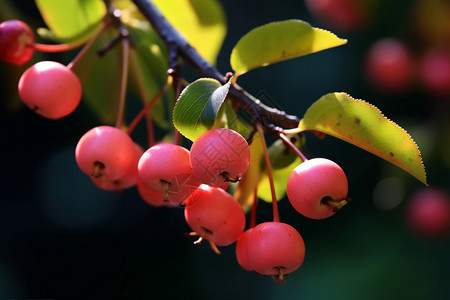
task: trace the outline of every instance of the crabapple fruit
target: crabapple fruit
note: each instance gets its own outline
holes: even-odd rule
[[[431,93],[437,96],[450,96],[450,50],[437,49],[433,49],[426,52],[421,59],[420,64],[420,69],[419,73],[421,82],[425,89],[426,89]]]
[[[125,174],[124,174],[119,178],[111,181],[106,179],[105,176],[96,177],[94,176],[90,176],[91,181],[98,187],[104,190],[111,190],[109,191],[115,190],[120,192],[121,190],[129,188],[135,186],[137,183],[138,163],[140,158],[144,152],[141,146],[135,143],[134,148],[135,153],[134,154],[133,160]]]
[[[303,264],[305,253],[305,245],[303,239],[296,229],[286,223],[278,222],[267,222],[256,225],[249,233],[245,245],[249,266],[258,273],[265,275],[272,275],[276,281],[283,281],[283,276],[296,270]]]
[[[19,81],[18,88],[20,97],[25,104],[31,109],[37,113],[49,119],[58,119],[68,115],[74,111],[80,103],[82,92],[82,87],[79,79],[75,73],[73,73],[71,69],[60,63],[52,61],[41,61],[28,68],[22,75]]]
[[[240,205],[233,196],[229,194],[221,188],[202,184],[186,199],[185,214],[186,221],[193,231],[197,233],[202,239],[206,239],[218,246],[226,246],[231,244],[236,241],[239,235],[243,232],[245,225],[245,214]]]
[[[408,203],[407,210],[407,218],[409,225],[413,231],[423,236],[433,238],[439,238],[450,232],[450,196],[443,190],[436,188],[431,188],[427,187],[419,190],[413,194]]]
[[[334,27],[339,30],[350,32],[359,30],[365,27],[369,23],[371,18],[369,10],[364,5],[361,1],[357,0],[305,0],[305,3],[308,9],[316,18],[329,25]]]
[[[253,269],[250,264],[249,261],[247,253],[248,236],[250,235],[253,228],[250,228],[245,231],[241,234],[239,236],[237,240],[235,249],[237,261],[242,268],[248,271],[252,271]]]
[[[190,162],[194,176],[201,182],[209,185],[220,186],[227,181],[234,182],[239,181],[241,176],[245,173],[249,165],[250,159],[250,150],[247,141],[237,132],[233,130],[225,128],[220,128],[207,130],[193,142],[190,151]]]
[[[366,54],[365,67],[365,72],[368,79],[373,86],[383,91],[391,93],[401,93],[406,91],[411,85],[413,81],[415,72],[415,60],[410,50],[404,43],[397,39],[393,38],[383,38],[374,43]]]
[[[162,143],[153,146],[146,150],[139,161],[138,166],[138,176],[147,187],[153,190],[164,194],[166,201],[170,201],[176,204],[180,204],[194,190],[201,184],[192,174],[192,170],[189,161],[189,151],[185,148],[178,145],[167,143]]]
[[[105,125],[92,128],[81,137],[76,147],[75,155],[77,163],[82,172],[90,176],[97,177],[104,177],[106,181],[111,181],[118,180],[129,171],[135,157],[135,145],[130,136],[120,129],[110,126]]]
[[[321,219],[326,218],[334,214],[336,210],[345,204],[348,191],[348,184],[346,176],[342,169],[334,162],[328,159],[322,158],[314,158],[303,162],[294,169],[290,175],[287,182],[287,195],[290,202],[295,209],[304,216],[314,219]]]
[[[33,45],[35,41],[33,33],[27,24],[19,20],[8,20],[0,23],[0,59],[9,63],[17,65],[21,65],[29,61],[32,57],[34,53]]]

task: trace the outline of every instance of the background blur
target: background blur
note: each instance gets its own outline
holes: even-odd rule
[[[1,117],[0,228],[0,299],[175,299],[179,298],[192,299],[339,299],[450,299],[450,239],[448,235],[432,239],[412,231],[406,216],[409,198],[425,186],[410,175],[369,153],[330,137],[322,140],[307,134],[307,155],[311,157],[328,157],[341,165],[349,178],[349,196],[354,200],[338,214],[326,220],[309,220],[296,213],[285,198],[280,201],[281,219],[298,229],[306,243],[305,263],[281,285],[268,278],[241,269],[236,260],[233,245],[222,249],[222,255],[215,255],[207,245],[193,246],[193,239],[183,236],[189,229],[184,220],[182,209],[154,208],[143,202],[135,189],[126,190],[119,196],[96,189],[75,164],[74,150],[79,137],[89,129],[101,124],[83,104],[71,115],[58,121],[46,120],[27,109],[18,99],[17,82],[26,67],[46,57],[36,53],[32,61],[20,68],[0,62]],[[228,55],[240,37],[255,27],[268,22],[293,18],[305,20],[314,26],[330,30],[348,41],[346,45],[256,70],[239,78],[239,84],[255,95],[264,93],[264,100],[300,117],[310,104],[328,92],[344,91],[356,98],[367,100],[411,134],[421,150],[430,186],[450,191],[450,96],[444,92],[437,94],[420,81],[420,61],[428,50],[449,45],[450,7],[446,0],[355,0],[361,8],[350,28],[343,11],[343,21],[325,18],[302,0],[255,1],[221,0],[227,15],[228,32],[217,66],[224,73],[230,70]],[[401,91],[386,91],[370,82],[365,71],[365,61],[368,51],[375,42],[386,37],[393,37],[407,45],[415,60],[414,79]],[[14,17],[23,20],[33,29],[43,25],[33,1],[27,0],[4,1],[0,2],[0,21]],[[270,220],[271,206],[262,202],[258,215],[258,222]],[[77,52],[53,54],[48,58],[67,63]]]

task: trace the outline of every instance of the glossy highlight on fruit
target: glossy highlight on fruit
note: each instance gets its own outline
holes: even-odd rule
[[[80,81],[75,73],[64,65],[60,63],[52,61],[41,61],[28,68],[22,75],[19,81],[18,88],[20,97],[25,104],[31,109],[37,113],[49,119],[58,119],[67,116],[76,109],[80,102],[82,94],[82,87]]]
[[[0,23],[0,59],[6,62],[17,65],[22,65],[30,60],[34,53],[33,45],[35,41],[33,33],[27,24],[19,20],[8,20]]]

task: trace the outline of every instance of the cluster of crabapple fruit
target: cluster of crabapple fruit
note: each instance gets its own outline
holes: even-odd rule
[[[447,47],[430,47],[417,54],[403,41],[397,38],[391,37],[385,37],[375,42],[369,49],[366,55],[365,62],[365,73],[370,83],[376,88],[387,93],[398,94],[404,93],[410,90],[413,86],[416,83],[431,95],[442,98],[450,96],[450,49]]]
[[[75,151],[76,161],[81,171],[89,176],[94,185],[101,189],[119,192],[124,189],[136,187],[143,200],[152,206],[183,207],[186,222],[193,232],[188,235],[199,236],[194,245],[207,240],[214,252],[220,253],[218,246],[227,246],[236,242],[236,258],[243,269],[271,276],[278,282],[284,282],[284,276],[298,269],[303,262],[305,254],[305,244],[299,232],[291,226],[279,221],[278,210],[274,208],[274,220],[256,225],[253,219],[250,228],[246,229],[246,219],[244,210],[228,188],[232,183],[238,183],[250,165],[250,149],[247,140],[235,130],[224,128],[214,128],[206,131],[193,142],[189,150],[179,144],[164,142],[153,144],[146,151],[130,137],[130,131],[126,132],[119,125],[113,126],[103,125],[92,128],[79,139]],[[293,170],[287,182],[286,190],[289,201],[297,211],[308,218],[321,219],[329,217],[346,204],[348,185],[346,176],[337,164],[325,158],[307,159],[301,154],[303,162]],[[73,112],[78,105],[82,95],[82,86],[79,79],[71,70],[74,62],[66,66],[54,61],[41,61],[26,69],[19,81],[19,94],[23,102],[35,112],[48,119],[59,119]],[[0,23],[0,59],[13,64],[21,65],[31,60],[34,50],[46,47],[36,45],[32,32],[25,23],[15,20]],[[270,163],[267,155],[268,173]],[[251,210],[257,210],[255,203]],[[278,202],[274,199],[273,206]]]
[[[68,115],[76,109],[80,102],[82,94],[82,86],[80,80],[72,70],[72,66],[66,66],[58,62],[52,61],[41,61],[27,68],[19,80],[18,87],[19,95],[22,101],[32,110],[46,118],[51,119],[59,119]],[[0,59],[6,62],[16,65],[23,65],[31,59],[36,49],[47,50],[45,45],[35,43],[34,35],[28,25],[21,21],[17,20],[8,20],[0,23]]]
[[[236,255],[238,263],[246,270],[272,276],[279,282],[284,282],[284,276],[299,268],[304,259],[305,253],[304,241],[298,231],[288,224],[277,221],[262,223],[245,230],[245,213],[240,204],[227,190],[230,183],[238,182],[245,173],[250,163],[250,151],[247,141],[236,131],[224,128],[218,128],[207,130],[195,140],[189,150],[177,144],[165,143],[155,144],[145,151],[138,145],[132,141],[131,137],[119,128],[108,126],[98,126],[85,133],[78,142],[75,153],[77,164],[84,173],[88,175],[97,187],[107,190],[117,190],[137,186],[139,192],[144,201],[153,206],[184,206],[184,215],[187,223],[193,231],[190,235],[200,236],[194,244],[207,240],[214,251],[220,253],[218,246],[227,246],[236,242]],[[345,174],[337,164],[325,158],[313,158],[302,163],[294,169],[287,183],[288,198],[295,209],[306,217],[318,219],[328,218],[346,203],[348,184]]]

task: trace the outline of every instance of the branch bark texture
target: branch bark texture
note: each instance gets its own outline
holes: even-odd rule
[[[151,0],[132,0],[146,18],[151,24],[160,37],[166,45],[169,51],[173,51],[195,70],[199,76],[213,78],[219,81],[223,84],[227,82],[227,77],[220,72],[200,55],[185,39],[167,20]],[[257,114],[257,118],[268,119],[286,128],[293,128],[297,127],[300,120],[297,116],[287,114],[283,111],[268,106],[236,84],[230,88],[229,95],[235,103],[242,107],[252,115]]]

